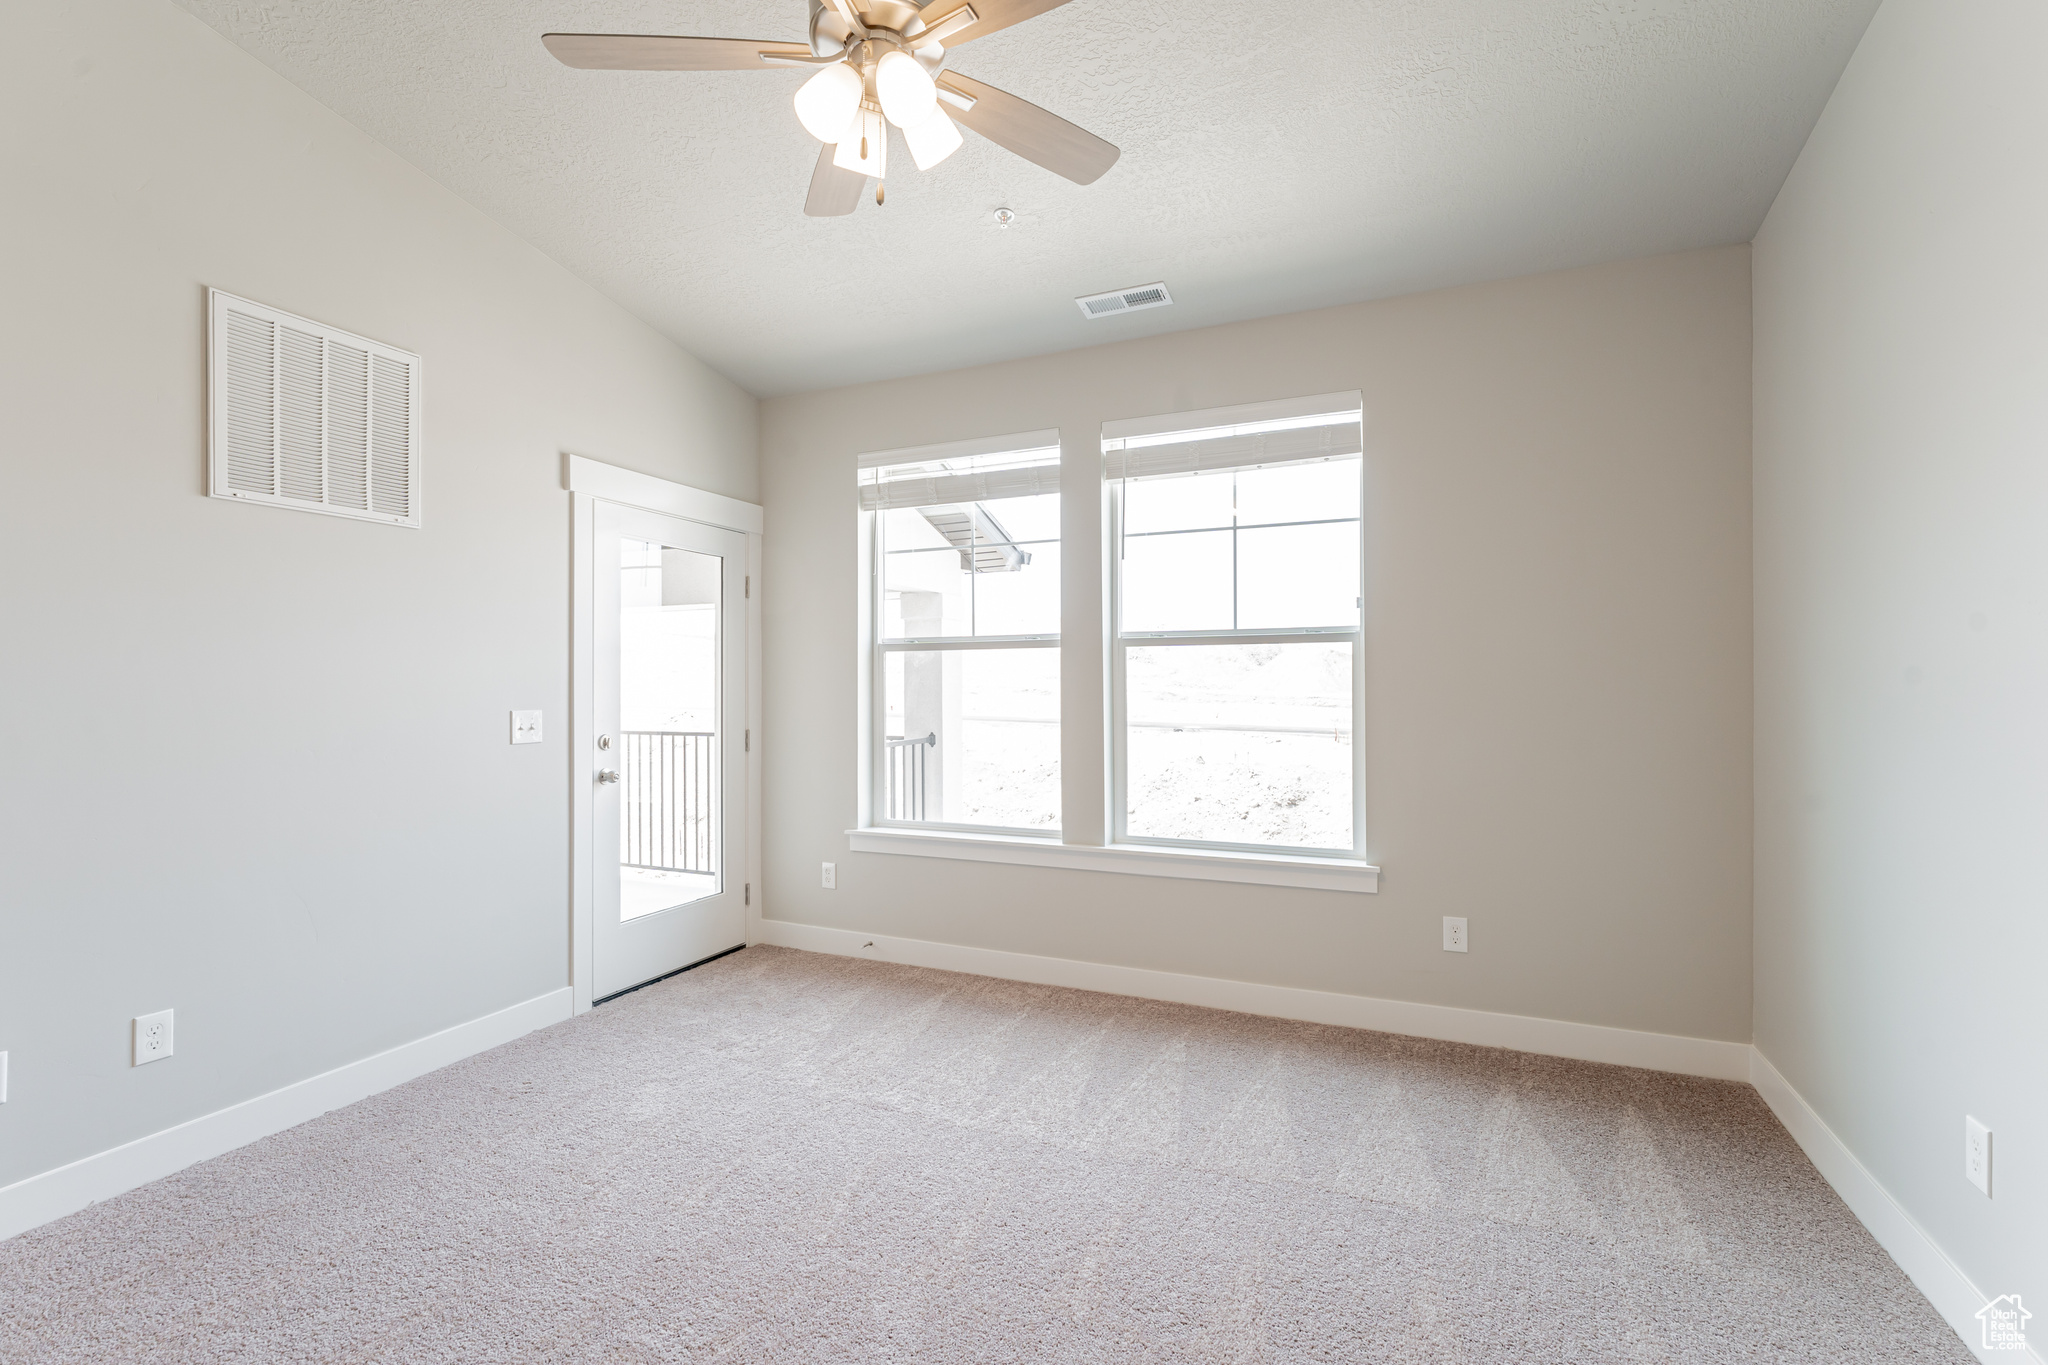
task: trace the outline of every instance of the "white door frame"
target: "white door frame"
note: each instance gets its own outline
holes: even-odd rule
[[[593,1007],[592,944],[597,861],[593,855],[594,775],[598,767],[595,747],[593,689],[595,588],[592,564],[597,501],[619,503],[742,533],[747,537],[744,634],[744,784],[741,805],[744,857],[742,874],[747,944],[759,941],[760,901],[750,893],[760,883],[761,747],[753,743],[762,711],[760,595],[751,588],[761,576],[764,513],[760,506],[575,455],[565,456],[564,482],[572,497],[571,687],[570,762],[572,825],[569,974],[576,1014]]]

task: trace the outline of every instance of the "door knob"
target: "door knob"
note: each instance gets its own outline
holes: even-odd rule
[[[600,769],[597,774],[597,782],[602,783],[615,783],[619,781],[620,775],[617,770],[607,769]]]

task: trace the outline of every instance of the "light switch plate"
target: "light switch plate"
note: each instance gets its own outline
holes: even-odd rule
[[[1466,917],[1443,917],[1443,950],[1450,952],[1464,953],[1468,951],[1468,934]]]
[[[1992,1131],[1972,1116],[1966,1116],[1966,1179],[1988,1197],[1991,1193],[1992,1151]]]
[[[173,1053],[173,1010],[167,1010],[134,1018],[133,1022],[134,1034],[134,1065],[139,1066],[170,1057]]]
[[[516,710],[511,712],[511,744],[542,743],[542,712],[538,710]]]

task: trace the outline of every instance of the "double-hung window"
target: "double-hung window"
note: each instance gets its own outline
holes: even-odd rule
[[[872,536],[871,823],[1053,835],[1060,827],[1060,457],[1057,432],[1048,432],[867,456],[860,461],[859,499]]]
[[[1113,839],[1120,843],[1361,857],[1361,775],[1356,746],[1361,701],[1361,412],[1355,394],[1288,405],[1306,412],[1207,413],[1197,429],[1144,431],[1145,423],[1114,423],[1105,428],[1105,473],[1111,486]]]

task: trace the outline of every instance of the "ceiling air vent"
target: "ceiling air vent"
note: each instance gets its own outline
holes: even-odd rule
[[[216,290],[210,292],[209,400],[210,495],[412,527],[420,526],[420,357],[379,343]]]
[[[1132,287],[1095,295],[1076,298],[1076,303],[1084,317],[1091,319],[1156,307],[1170,306],[1173,301],[1163,281],[1143,286]]]

